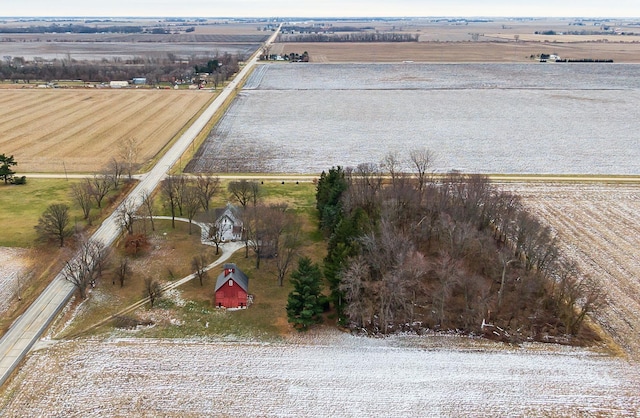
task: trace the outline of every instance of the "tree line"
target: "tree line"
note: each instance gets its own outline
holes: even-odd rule
[[[324,33],[280,34],[277,42],[418,42],[419,35],[408,33],[355,32],[357,33],[332,33],[330,34]]]
[[[64,24],[66,25],[53,24],[49,25],[37,25],[18,27],[12,27],[4,26],[0,27],[0,33],[11,34],[18,34],[27,33],[31,34],[60,33],[74,33],[83,34],[106,33],[144,33],[146,29],[141,26],[128,26],[124,25],[102,26],[88,26],[80,24]]]
[[[381,164],[362,164],[352,170],[335,167],[322,174],[317,186],[317,206],[321,228],[328,238],[328,253],[324,261],[324,273],[329,286],[331,301],[342,323],[355,330],[383,333],[405,330],[456,330],[509,341],[535,340],[542,341],[558,341],[588,335],[584,323],[586,316],[596,311],[603,303],[603,290],[590,278],[581,273],[575,263],[560,254],[554,231],[528,212],[518,197],[495,187],[484,176],[453,173],[435,177],[429,172],[434,154],[424,149],[410,152],[407,163],[412,167],[411,176],[399,170],[404,163],[397,154],[388,154]]]
[[[227,53],[208,58],[197,58],[193,57],[185,61],[179,59],[172,54],[168,54],[166,58],[138,57],[126,61],[116,57],[112,60],[92,61],[78,61],[71,59],[55,59],[51,61],[28,61],[21,57],[4,56],[4,61],[0,61],[0,78],[16,82],[23,81],[28,83],[35,80],[47,82],[58,80],[80,80],[84,82],[108,82],[116,80],[130,80],[136,77],[146,77],[149,84],[179,81],[190,82],[200,68],[210,68],[213,61],[217,64],[214,72],[218,75],[218,82],[226,80],[239,70],[239,61],[244,58],[237,55]]]

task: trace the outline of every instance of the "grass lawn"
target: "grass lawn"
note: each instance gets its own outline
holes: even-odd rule
[[[159,338],[172,338],[202,336],[253,338],[264,340],[276,339],[292,330],[287,321],[285,308],[291,287],[287,277],[282,287],[277,284],[275,261],[266,259],[261,261],[259,271],[255,267],[255,255],[249,250],[249,258],[245,258],[245,249],[240,249],[229,261],[237,264],[249,277],[249,293],[254,296],[254,303],[247,310],[227,311],[215,308],[214,299],[215,280],[223,267],[212,268],[202,287],[197,278],[166,294],[152,309],[148,304],[127,315],[139,321],[152,321],[154,325],[137,331],[117,330],[116,334],[129,336]],[[133,274],[123,287],[112,283],[115,278],[113,268],[107,271],[90,297],[77,311],[75,318],[67,329],[61,332],[60,336],[72,335],[132,304],[146,296],[143,285],[145,277],[153,277],[162,282],[177,280],[192,273],[191,262],[194,256],[205,254],[209,262],[216,260],[215,247],[201,245],[199,228],[194,227],[192,236],[188,234],[188,224],[176,221],[176,229],[171,229],[171,220],[155,220],[156,231],[150,232],[150,223],[137,222],[137,227],[148,230],[150,245],[146,251],[132,259]],[[301,254],[320,262],[324,254],[324,244],[317,228],[315,217],[315,187],[312,183],[286,184],[265,181],[263,185],[263,198],[265,203],[286,202],[298,215],[302,222],[305,239]],[[212,206],[221,207],[228,201],[225,183]],[[114,333],[114,324],[108,324],[91,333]],[[123,254],[123,246],[121,242],[114,250],[115,259]],[[156,209],[163,212],[161,196],[157,196],[155,201]],[[291,267],[290,272],[298,266],[296,260]],[[58,323],[64,323],[69,318],[63,318]]]
[[[13,247],[32,247],[36,239],[36,233],[33,227],[38,224],[38,219],[49,205],[55,203],[66,203],[71,209],[71,223],[76,219],[82,219],[82,214],[80,210],[75,208],[70,193],[71,185],[75,180],[53,179],[27,179],[27,185],[0,185],[0,246]]]

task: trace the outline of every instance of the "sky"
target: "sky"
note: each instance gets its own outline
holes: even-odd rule
[[[81,0],[1,0],[0,16],[68,16],[89,17],[93,16],[166,17],[327,17],[407,17],[411,16],[510,17],[640,17],[640,0],[423,0],[105,0],[101,1]]]

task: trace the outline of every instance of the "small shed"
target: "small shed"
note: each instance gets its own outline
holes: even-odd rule
[[[248,277],[233,263],[228,263],[224,265],[224,271],[217,277],[215,289],[215,305],[218,307],[233,308],[246,308],[248,297]]]

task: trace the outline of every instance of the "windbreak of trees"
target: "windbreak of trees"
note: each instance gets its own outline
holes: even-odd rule
[[[33,33],[41,34],[48,33],[77,33],[82,34],[105,33],[142,33],[146,30],[140,26],[104,26],[100,27],[94,26],[89,26],[78,24],[67,24],[63,25],[55,24],[49,25],[38,25],[23,27],[10,27],[4,26],[0,27],[0,33],[10,34]]]
[[[357,32],[353,33],[315,33],[289,34],[279,35],[278,42],[418,42],[419,35],[408,33],[391,33],[369,32]]]
[[[497,189],[484,176],[452,174],[443,177],[407,175],[393,171],[395,158],[387,158],[385,164],[362,164],[354,169],[333,168],[322,175],[317,187],[317,200],[321,226],[330,239],[323,269],[331,292],[330,298],[342,322],[350,328],[382,333],[404,330],[456,330],[508,341],[536,340],[541,341],[563,341],[585,335],[584,319],[603,303],[603,292],[590,278],[583,276],[574,263],[560,255],[554,232],[527,212],[517,196]],[[413,152],[413,157],[429,153]]]
[[[195,75],[194,69],[207,69],[206,72],[216,72],[219,82],[227,79],[239,70],[239,61],[242,57],[226,53],[212,58],[202,58],[192,59],[187,62],[178,59],[170,54],[165,58],[139,57],[129,60],[123,60],[116,58],[99,62],[79,61],[65,59],[48,62],[29,62],[20,57],[5,57],[0,63],[0,78],[15,81],[23,81],[28,82],[35,80],[50,82],[56,80],[81,80],[85,82],[107,82],[115,80],[130,80],[135,77],[146,77],[148,83],[153,84],[178,80],[189,81]],[[213,63],[217,64],[214,71]]]

